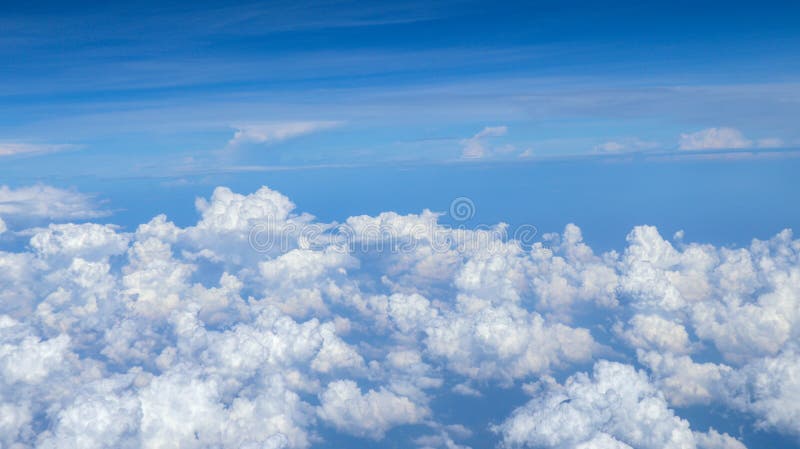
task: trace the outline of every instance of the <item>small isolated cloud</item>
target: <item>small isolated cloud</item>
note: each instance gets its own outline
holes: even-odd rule
[[[613,141],[609,141],[599,145],[595,146],[595,150],[610,153],[616,153],[624,151],[626,147],[618,142]]]
[[[530,158],[534,157],[535,154],[532,148],[527,148],[519,154],[519,158]]]
[[[0,216],[7,220],[32,221],[45,219],[50,220],[68,220],[94,218],[109,215],[108,211],[100,210],[96,199],[92,196],[72,190],[61,189],[46,185],[40,184],[27,187],[13,188],[6,186],[0,186]]]
[[[269,144],[286,140],[339,126],[342,122],[332,121],[300,121],[296,122],[279,122],[250,124],[235,126],[236,131],[233,137],[227,144],[227,148],[231,149],[247,143],[264,144]]]
[[[469,383],[466,382],[455,385],[452,389],[454,393],[465,396],[478,397],[482,397],[482,393],[478,390],[472,387]]]
[[[728,127],[715,127],[702,130],[692,133],[684,133],[680,135],[679,144],[679,150],[705,150],[728,149],[763,148],[778,148],[784,145],[781,139],[775,138],[766,138],[754,141],[745,137],[742,132],[734,128]]]
[[[491,151],[486,142],[487,138],[503,136],[507,134],[508,128],[505,126],[496,126],[492,127],[486,127],[482,130],[470,138],[461,140],[461,144],[463,145],[462,154],[462,159],[480,159],[489,155]]]
[[[614,154],[639,151],[656,149],[660,145],[656,142],[646,141],[635,138],[625,138],[627,139],[622,139],[605,142],[594,147],[594,151],[599,153]]]
[[[26,143],[4,142],[0,142],[0,157],[6,156],[29,155],[34,155],[52,153],[76,148],[76,145],[66,144],[42,144]]]
[[[781,139],[777,138],[766,138],[758,140],[757,145],[760,148],[780,148],[785,146],[785,143]]]

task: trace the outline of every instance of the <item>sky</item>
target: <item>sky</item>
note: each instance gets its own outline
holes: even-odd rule
[[[18,2],[0,10],[0,448],[420,448],[684,449],[800,448],[800,243],[791,232],[800,228],[800,126],[800,4],[789,2],[505,2],[432,0],[421,2],[300,1]]]

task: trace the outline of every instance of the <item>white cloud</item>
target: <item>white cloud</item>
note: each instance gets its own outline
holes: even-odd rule
[[[726,127],[720,127],[716,128],[708,128],[696,132],[681,134],[679,140],[679,150],[703,150],[726,149],[761,148],[779,148],[785,145],[782,140],[777,138],[764,138],[754,141],[745,137],[742,132],[734,128]]]
[[[594,303],[603,307],[612,307],[618,304],[617,295],[618,275],[613,267],[613,254],[598,256],[583,240],[581,229],[573,224],[568,224],[561,235],[553,233],[544,234],[541,242],[535,243],[530,252],[531,261],[527,278],[536,296],[538,310],[564,315],[579,304]]]
[[[535,156],[535,153],[533,149],[529,148],[528,148],[524,150],[517,156],[520,158],[531,158]]]
[[[656,142],[646,141],[636,138],[625,138],[606,142],[594,146],[594,152],[613,154],[656,149],[660,145]]]
[[[8,230],[7,226],[5,222],[1,217],[0,220],[0,234],[2,234]]]
[[[420,329],[426,334],[425,345],[432,356],[446,360],[449,368],[459,374],[476,379],[496,379],[508,383],[516,379],[547,372],[555,368],[589,360],[597,346],[588,330],[569,327],[559,323],[550,323],[537,313],[532,313],[512,304],[493,306],[489,301],[463,295],[458,297],[456,308],[446,313],[440,313],[430,320],[424,319]]]
[[[506,135],[508,128],[505,126],[493,126],[491,127],[486,127],[475,135],[467,139],[463,139],[461,143],[463,146],[461,158],[466,159],[479,159],[488,156],[491,151],[487,146],[486,139],[493,137],[497,137]]]
[[[707,432],[695,432],[694,435],[699,449],[746,449],[746,446],[740,441],[725,433],[720,433],[712,428]]]
[[[117,233],[113,225],[100,225],[92,223],[80,224],[69,224],[52,224],[34,234],[30,240],[30,244],[37,254],[44,257],[65,257],[72,259],[79,257],[86,260],[100,260],[110,256],[124,253],[128,246],[128,237]]]
[[[101,210],[98,203],[93,196],[81,193],[74,190],[66,190],[41,184],[28,187],[13,188],[8,186],[0,186],[0,214],[8,221],[17,220],[26,221],[46,219],[53,220],[69,220],[94,218],[108,215],[110,212]]]
[[[581,373],[571,377],[562,385],[551,382],[543,384],[544,391],[536,396],[527,404],[517,409],[508,420],[495,428],[503,437],[504,444],[508,447],[572,448],[626,448],[649,449],[673,448],[690,449],[698,447],[698,440],[687,421],[675,415],[655,386],[650,383],[645,373],[630,366],[612,362],[600,361],[595,366],[591,376]],[[713,437],[703,439],[702,444],[709,440],[715,442],[723,438],[714,431]]]
[[[757,146],[760,148],[780,148],[786,146],[782,139],[776,138],[764,138],[757,141]]]
[[[654,349],[675,354],[683,354],[690,351],[690,341],[689,336],[684,326],[679,323],[654,315],[636,314],[629,322],[629,327],[623,331],[619,331],[620,336],[628,342],[633,347],[645,349]]]
[[[70,345],[70,339],[65,334],[44,341],[35,335],[15,336],[8,335],[5,333],[19,327],[17,323],[4,316],[7,321],[1,324],[3,333],[3,344],[0,348],[0,370],[3,374],[4,382],[10,384],[22,383],[27,384],[34,384],[42,382],[51,372],[57,369],[67,356]]]
[[[419,406],[409,399],[384,389],[376,391],[370,390],[363,394],[354,381],[342,380],[329,384],[325,391],[320,396],[320,406],[317,410],[318,415],[324,420],[330,423],[338,429],[359,436],[364,436],[375,439],[381,439],[387,430],[398,425],[418,423],[429,414],[427,408]]]
[[[637,349],[637,357],[640,363],[647,367],[656,377],[656,383],[664,393],[671,404],[675,406],[686,406],[696,404],[708,404],[719,398],[724,390],[723,381],[729,377],[733,370],[729,367],[721,364],[709,363],[696,363],[688,355],[677,355],[667,352],[648,351]]]
[[[69,150],[77,148],[75,145],[65,144],[48,144],[26,143],[0,142],[0,157],[6,156],[27,155],[37,155]]]
[[[286,197],[280,193],[265,187],[249,195],[236,194],[226,187],[219,187],[214,190],[210,202],[200,197],[196,202],[196,207],[202,215],[202,219],[197,225],[197,229],[215,232],[232,232],[249,231],[253,225],[260,224],[279,226],[291,218],[295,205]]]
[[[264,284],[264,293],[266,298],[281,304],[283,310],[294,316],[306,316],[314,312],[318,315],[325,315],[328,311],[327,303],[335,302],[348,293],[347,269],[358,267],[358,260],[347,254],[340,251],[314,251],[303,249],[296,249],[259,264],[259,271]]]
[[[284,122],[262,123],[245,124],[235,126],[236,131],[226,147],[230,149],[235,148],[243,144],[267,144],[279,142],[293,138],[336,127],[341,125],[341,122],[333,121],[298,121],[296,122]]]
[[[679,144],[679,150],[727,149],[749,148],[753,146],[753,142],[745,137],[739,130],[727,127],[721,127],[719,128],[710,128],[692,133],[685,133],[680,135]]]
[[[730,376],[731,391],[729,400],[739,409],[757,414],[759,427],[770,429],[780,429],[795,436],[800,436],[800,430],[796,427],[800,419],[800,356],[797,349],[793,347],[773,357],[766,357],[755,360],[743,367],[740,372]]]
[[[159,215],[129,234],[101,224],[54,224],[31,231],[30,245],[15,252],[0,251],[0,443],[5,447],[74,447],[81,444],[123,448],[200,447],[306,448],[320,438],[320,425],[365,438],[379,439],[396,426],[411,424],[430,426],[430,434],[415,440],[422,447],[458,447],[449,426],[440,424],[432,402],[458,393],[493,401],[493,387],[524,383],[532,399],[498,427],[507,446],[607,448],[689,447],[742,449],[742,443],[722,433],[697,433],[669,407],[714,406],[770,432],[797,435],[800,368],[800,242],[788,231],[739,249],[665,240],[654,226],[635,226],[620,252],[594,253],[575,224],[528,247],[502,238],[503,226],[481,231],[448,228],[430,211],[405,216],[392,212],[346,219],[354,238],[349,253],[338,239],[302,239],[299,229],[310,224],[323,233],[336,233],[336,226],[298,212],[289,198],[266,187],[246,196],[218,187],[210,199],[197,200],[200,221],[183,229]],[[285,243],[262,253],[251,246],[251,231],[260,224],[267,236],[287,238]],[[626,357],[635,367],[595,360],[599,357]],[[594,375],[575,374],[576,367],[595,362]],[[550,375],[569,377],[558,385]]]
[[[596,151],[600,151],[608,153],[617,153],[626,150],[626,146],[618,142],[614,141],[610,141],[602,144],[597,145],[595,148]]]

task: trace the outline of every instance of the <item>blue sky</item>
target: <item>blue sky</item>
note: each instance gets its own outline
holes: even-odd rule
[[[790,231],[800,229],[800,126],[800,4],[785,2],[503,2],[434,0],[415,2],[306,1],[298,2],[21,2],[0,9],[0,448],[375,448],[726,449],[800,446],[800,242]]]
[[[0,110],[0,175],[6,185],[22,186],[40,182],[97,194],[134,223],[165,210],[153,208],[142,216],[123,212],[143,209],[131,191],[158,190],[164,199],[208,195],[216,185],[240,185],[248,192],[263,184],[276,185],[293,199],[310,190],[309,211],[340,221],[350,214],[328,212],[364,208],[364,200],[350,202],[384,173],[400,170],[384,196],[408,198],[391,204],[394,211],[444,210],[459,190],[484,197],[482,211],[497,204],[487,221],[534,222],[552,231],[569,222],[595,219],[585,207],[588,188],[607,201],[605,208],[626,205],[625,211],[609,214],[619,224],[596,238],[601,245],[618,238],[633,225],[644,222],[696,231],[706,241],[743,244],[755,236],[765,237],[799,221],[791,208],[778,207],[798,185],[793,173],[800,139],[795,121],[800,112],[795,5],[783,3],[617,3],[600,7],[587,3],[406,2],[398,4],[334,2],[228,4],[224,2],[59,5],[45,3],[4,8],[6,32],[0,46],[7,67],[0,75],[3,101]],[[560,179],[579,179],[554,199],[562,208],[521,209],[513,205],[522,199],[554,191]],[[304,180],[321,176],[336,194],[315,202],[316,184]],[[646,190],[611,184],[608,177],[630,178],[630,184],[652,178]],[[743,194],[776,202],[764,213],[753,211],[759,202],[736,201]],[[720,209],[709,218],[694,220],[692,213],[712,203]],[[470,183],[470,173],[481,173],[480,190]],[[448,192],[431,202],[431,191]],[[376,198],[372,211],[384,210]],[[670,213],[689,217],[670,221]]]
[[[681,147],[681,136],[716,128],[734,130],[733,140],[718,139],[708,145],[768,149],[797,147],[797,70],[796,6],[783,3],[751,5],[733,3],[648,5],[620,3],[599,8],[580,3],[411,2],[402,4],[336,2],[234,4],[200,2],[189,5],[146,3],[133,5],[83,3],[68,7],[50,4],[5,8],[2,19],[7,25],[0,48],[4,60],[0,137],[5,153],[3,175],[33,178],[46,175],[143,176],[173,177],[248,167],[463,162],[466,143],[487,128],[497,130],[477,140],[483,159],[517,160],[632,152],[672,152]],[[281,138],[263,135],[263,129],[278,130],[303,122],[304,129]],[[261,134],[230,148],[235,132],[242,129]],[[48,158],[30,159],[32,153],[57,153]]]

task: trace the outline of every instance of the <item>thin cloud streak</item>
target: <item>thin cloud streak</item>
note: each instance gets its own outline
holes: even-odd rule
[[[332,121],[300,121],[296,122],[283,122],[252,124],[241,125],[236,127],[236,132],[226,145],[226,150],[232,150],[246,144],[271,144],[287,140],[293,138],[340,126],[342,122]]]
[[[0,142],[0,157],[27,155],[28,156],[38,155],[65,151],[79,148],[79,146],[70,144],[43,144],[31,143],[9,142]]]

